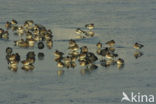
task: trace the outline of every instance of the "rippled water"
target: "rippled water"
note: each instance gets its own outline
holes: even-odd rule
[[[154,0],[71,0],[73,1],[58,0],[0,0],[0,27],[4,28],[4,23],[14,18],[22,24],[25,20],[32,19],[36,22],[44,25],[53,31],[54,35],[54,46],[52,50],[45,48],[42,50],[36,48],[32,49],[23,49],[13,46],[13,41],[17,38],[10,34],[10,41],[6,41],[0,40],[1,54],[0,59],[0,104],[120,104],[123,90],[128,93],[132,92],[141,92],[145,94],[155,94],[156,88],[155,75],[156,71],[156,67],[155,63],[156,59],[156,51],[155,47],[156,33],[156,1]],[[58,69],[54,60],[53,52],[57,49],[66,52],[68,43],[67,40],[75,37],[74,29],[78,27],[83,27],[88,23],[95,23],[96,28],[94,29],[96,36],[90,39],[77,41],[80,46],[87,45],[92,52],[96,51],[96,44],[99,40],[104,43],[109,40],[114,39],[117,43],[116,47],[120,57],[125,60],[125,65],[123,69],[119,70],[115,67],[104,68],[97,64],[99,66],[97,70],[87,75],[81,75],[80,71],[83,67],[78,66],[74,69],[64,69],[65,71],[64,76],[60,77],[57,76],[57,71]],[[16,72],[13,72],[8,69],[7,61],[5,59],[5,47],[12,46],[15,52],[19,52],[23,60],[27,52],[31,50],[34,50],[37,55],[41,51],[45,54],[45,60],[36,60],[35,65],[35,69],[31,72],[26,72],[20,69]],[[141,42],[145,46],[141,51],[145,54],[136,60],[133,55],[135,51],[132,47],[135,42]]]

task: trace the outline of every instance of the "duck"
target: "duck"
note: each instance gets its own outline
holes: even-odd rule
[[[79,56],[79,52],[75,51],[72,51],[67,54],[75,57]]]
[[[101,55],[101,49],[97,49],[96,51],[97,55]]]
[[[100,54],[102,56],[106,56],[106,55],[109,51],[108,47],[107,47],[103,49],[101,49]]]
[[[101,49],[102,47],[102,43],[99,41],[96,45],[98,49]]]
[[[63,62],[66,64],[71,62],[71,57],[67,56],[63,58]]]
[[[17,72],[18,68],[18,63],[15,61],[14,61],[10,63],[9,64],[8,68],[12,71]]]
[[[45,40],[47,41],[52,40],[52,36],[53,37],[50,33],[46,33],[44,36]]]
[[[9,35],[8,31],[4,31],[1,36],[2,39],[8,40],[9,39]]]
[[[11,28],[11,23],[7,21],[5,24],[5,27],[7,30]]]
[[[34,47],[35,43],[35,41],[32,37],[31,39],[26,39],[27,42],[29,47]]]
[[[84,31],[79,28],[78,27],[75,31],[76,34],[82,34],[86,32]]]
[[[10,54],[6,55],[7,62],[10,63],[15,62],[19,63],[20,59],[20,55],[17,53],[12,53],[14,54]]]
[[[87,59],[89,63],[92,63],[98,60],[98,58],[94,53],[90,52],[88,52],[87,55]]]
[[[76,51],[80,48],[79,47],[76,43],[74,46],[67,48],[70,49],[72,51]]]
[[[51,39],[46,41],[46,44],[49,50],[50,49],[53,47],[53,41]]]
[[[143,54],[143,53],[139,51],[135,51],[134,56],[136,59],[142,56]]]
[[[91,37],[95,36],[95,32],[91,31],[89,31],[85,33],[85,35]]]
[[[69,42],[69,47],[73,47],[73,46],[77,45],[75,40],[70,39]]]
[[[35,66],[34,68],[34,65],[30,64],[28,65],[24,65],[23,64],[22,69],[26,71],[34,70]]]
[[[36,61],[32,58],[27,59],[20,62],[25,66],[28,65],[31,65]]]
[[[18,22],[14,19],[12,19],[11,22],[12,25],[17,25]]]
[[[3,34],[4,30],[5,29],[0,28],[0,35]]]
[[[87,54],[85,53],[80,53],[79,56],[79,61],[86,60],[87,56]]]
[[[78,35],[74,38],[79,39],[83,39],[88,37],[82,35]]]
[[[29,31],[27,32],[26,33],[26,39],[32,39],[33,38],[33,34]]]
[[[11,27],[12,32],[13,31],[17,31],[18,27],[19,26],[13,25]],[[14,33],[17,34],[19,33]]]
[[[109,40],[111,41],[107,41],[105,44],[111,47],[113,47],[115,45],[115,41],[114,40]]]
[[[94,29],[94,27],[95,27],[93,23],[89,23],[91,24],[86,24],[85,27],[90,30]]]
[[[75,68],[76,67],[76,63],[75,62],[71,62],[71,68]]]
[[[54,56],[57,58],[59,58],[63,56],[64,54],[65,53],[58,51],[60,50],[56,50],[54,53]]]
[[[26,59],[32,58],[30,59],[35,59],[36,55],[34,51],[29,51],[26,55]]]
[[[81,60],[83,61],[79,61],[80,65],[80,66],[84,66],[88,65],[88,62],[85,60]]]
[[[63,68],[65,66],[63,62],[60,61],[58,62],[57,63],[58,68]]]
[[[24,27],[23,26],[19,26],[17,30],[17,34],[21,37],[25,32]]]
[[[140,49],[144,47],[145,46],[141,44],[136,42],[133,46],[133,48],[138,49]]]
[[[15,46],[17,46],[25,48],[29,47],[29,45],[27,41],[21,40],[17,40],[19,41],[13,41],[15,42]]]
[[[124,60],[121,58],[120,58],[116,61],[117,65],[119,65],[124,64]]]
[[[84,46],[79,49],[81,49],[81,53],[87,53],[88,51],[88,47],[86,46]]]

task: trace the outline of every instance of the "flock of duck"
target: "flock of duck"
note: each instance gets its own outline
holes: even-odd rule
[[[46,29],[46,27],[42,25],[38,24],[35,24],[33,20],[26,20],[23,25],[19,25],[17,21],[13,19],[10,23],[8,20],[5,24],[6,31],[5,29],[0,28],[0,38],[3,40],[9,40],[9,33],[10,29],[13,33],[13,34],[19,36],[16,38],[18,39],[14,41],[14,46],[22,48],[31,48],[35,47],[35,44],[37,44],[38,49],[42,49],[46,46],[44,45],[45,43],[48,49],[52,49],[53,45],[53,37],[52,32],[50,29]],[[20,61],[22,65],[21,69],[28,71],[32,70],[36,67],[34,67],[35,59],[36,55],[34,51],[29,51],[26,55],[26,59],[21,60],[20,54],[14,52],[12,47],[7,47],[6,50],[6,59],[8,63],[8,67],[10,70],[17,71]],[[38,54],[38,58],[39,60],[43,60],[44,56],[44,53],[40,52]]]
[[[89,48],[86,46],[79,46],[75,39],[69,39],[68,53],[66,54],[57,49],[54,53],[56,63],[58,68],[57,72],[58,76],[63,75],[64,71],[63,68],[76,68],[78,62],[80,66],[84,67],[81,71],[80,69],[81,74],[84,74],[89,73],[98,68],[98,65],[96,65],[97,61],[99,62],[101,66],[106,67],[113,66],[115,65],[119,69],[123,68],[124,64],[124,59],[120,58],[118,54],[115,49],[115,44],[117,43],[113,40],[107,41],[104,46],[103,48],[103,44],[99,41],[96,45],[96,53],[89,51]],[[18,47],[25,48],[34,47],[36,43],[39,50],[44,48],[45,43],[48,49],[52,49],[53,45],[53,34],[51,30],[46,28],[45,26],[39,24],[35,24],[33,20],[26,20],[23,25],[19,25],[17,21],[13,19],[10,23],[8,20],[5,24],[5,30],[1,28],[0,29],[0,38],[3,40],[9,40],[9,31],[12,30],[13,34],[18,36],[19,38],[20,39],[14,41],[14,45]],[[26,55],[26,59],[21,60],[20,54],[18,53],[13,52],[13,51],[12,47],[7,47],[6,50],[6,59],[8,63],[8,67],[10,70],[17,71],[18,67],[18,65],[21,61],[22,66],[21,69],[28,71],[32,70],[36,67],[34,67],[35,59],[36,56],[34,51],[29,51]],[[93,30],[95,27],[93,23],[89,24],[86,24],[85,27],[88,30],[82,30],[81,28],[77,28],[75,31],[76,34],[78,39],[94,37],[95,33]],[[134,56],[136,58],[140,57],[144,54],[138,50],[145,46],[139,43],[135,43],[132,47],[136,49],[136,53],[135,51]],[[43,60],[44,56],[44,53],[39,52],[38,55],[38,59]]]

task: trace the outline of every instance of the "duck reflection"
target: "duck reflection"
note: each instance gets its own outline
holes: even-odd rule
[[[60,69],[61,70],[57,70],[57,74],[59,77],[64,75],[64,70]]]
[[[119,69],[123,69],[124,68],[124,64],[117,64],[117,68]]]
[[[45,55],[43,54],[45,53],[39,52],[38,54],[38,58],[39,60],[43,60]]]
[[[92,65],[87,66],[84,68],[80,70],[80,74],[83,75],[90,74],[98,68],[98,66],[94,64],[90,64]]]

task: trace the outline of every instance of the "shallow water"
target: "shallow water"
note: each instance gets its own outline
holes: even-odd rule
[[[144,94],[156,94],[156,83],[155,79],[156,67],[155,63],[156,59],[156,49],[154,48],[156,44],[156,29],[155,31],[156,23],[156,0],[78,0],[73,0],[69,2],[62,0],[0,0],[0,27],[4,28],[4,23],[14,18],[22,24],[25,20],[32,19],[36,22],[44,25],[53,31],[54,35],[54,46],[52,50],[45,48],[42,51],[36,48],[32,49],[23,49],[13,46],[13,42],[17,37],[10,33],[11,41],[6,41],[0,40],[1,54],[0,59],[1,59],[0,66],[0,104],[121,104],[122,92],[124,91],[130,94],[130,92],[140,92]],[[80,40],[77,41],[80,46],[87,45],[90,51],[95,52],[96,50],[96,44],[99,40],[104,43],[109,40],[114,39],[116,42],[117,51],[120,57],[125,60],[125,65],[123,69],[119,70],[115,67],[104,68],[97,63],[99,67],[96,71],[86,75],[81,75],[79,71],[85,67],[78,66],[74,69],[65,69],[65,74],[61,77],[57,77],[57,71],[58,69],[54,60],[53,52],[57,49],[66,52],[68,44],[67,40],[75,37],[74,29],[81,26],[83,29],[86,23],[95,23],[95,30],[96,36],[90,39]],[[31,72],[25,72],[19,68],[17,72],[13,72],[8,69],[7,61],[5,59],[5,48],[9,46],[14,47],[14,52],[19,52],[23,60],[27,52],[33,49],[37,55],[41,51],[45,54],[44,60],[36,60],[35,65],[35,69]],[[145,54],[136,60],[133,55],[135,51],[132,47],[135,42],[141,42],[145,47],[141,51]]]

